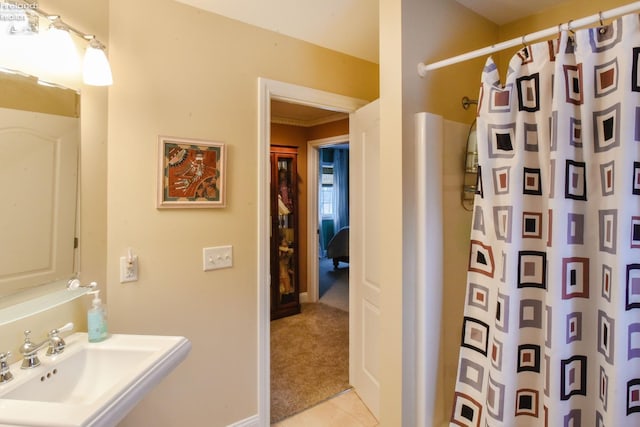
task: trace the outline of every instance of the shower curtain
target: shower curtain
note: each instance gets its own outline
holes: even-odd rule
[[[561,33],[560,39],[526,46],[511,59],[505,85],[501,84],[496,66],[489,58],[483,71],[477,118],[479,163],[472,227],[464,317],[451,425],[480,427],[491,426],[592,426],[605,427],[640,426],[640,28],[638,15],[627,15],[604,27]]]

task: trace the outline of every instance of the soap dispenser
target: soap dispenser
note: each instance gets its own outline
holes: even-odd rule
[[[99,289],[88,293],[94,295],[92,302],[92,306],[88,311],[87,315],[88,337],[89,342],[99,342],[104,340],[108,337],[106,313],[99,295]]]

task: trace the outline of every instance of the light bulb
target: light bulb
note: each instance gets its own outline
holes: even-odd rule
[[[107,86],[113,83],[112,75],[109,62],[104,51],[104,46],[94,39],[92,39],[89,43],[84,56],[83,73],[83,80],[85,84],[96,86]]]
[[[52,21],[50,28],[43,36],[43,55],[46,60],[46,64],[49,68],[62,75],[70,75],[77,74],[80,68],[80,61],[77,49],[66,26],[58,17]]]

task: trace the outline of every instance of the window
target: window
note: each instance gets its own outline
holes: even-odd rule
[[[322,165],[321,181],[320,204],[320,213],[322,217],[332,217],[334,213],[333,201],[334,199],[334,186],[333,165]]]

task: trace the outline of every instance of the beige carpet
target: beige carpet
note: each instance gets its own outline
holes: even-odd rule
[[[348,379],[348,312],[320,303],[304,303],[300,314],[271,321],[271,423],[279,421],[327,399],[349,388]]]
[[[341,309],[345,311],[349,311],[349,264],[341,263],[338,268],[334,268],[332,259],[322,258],[319,261],[319,302]]]

